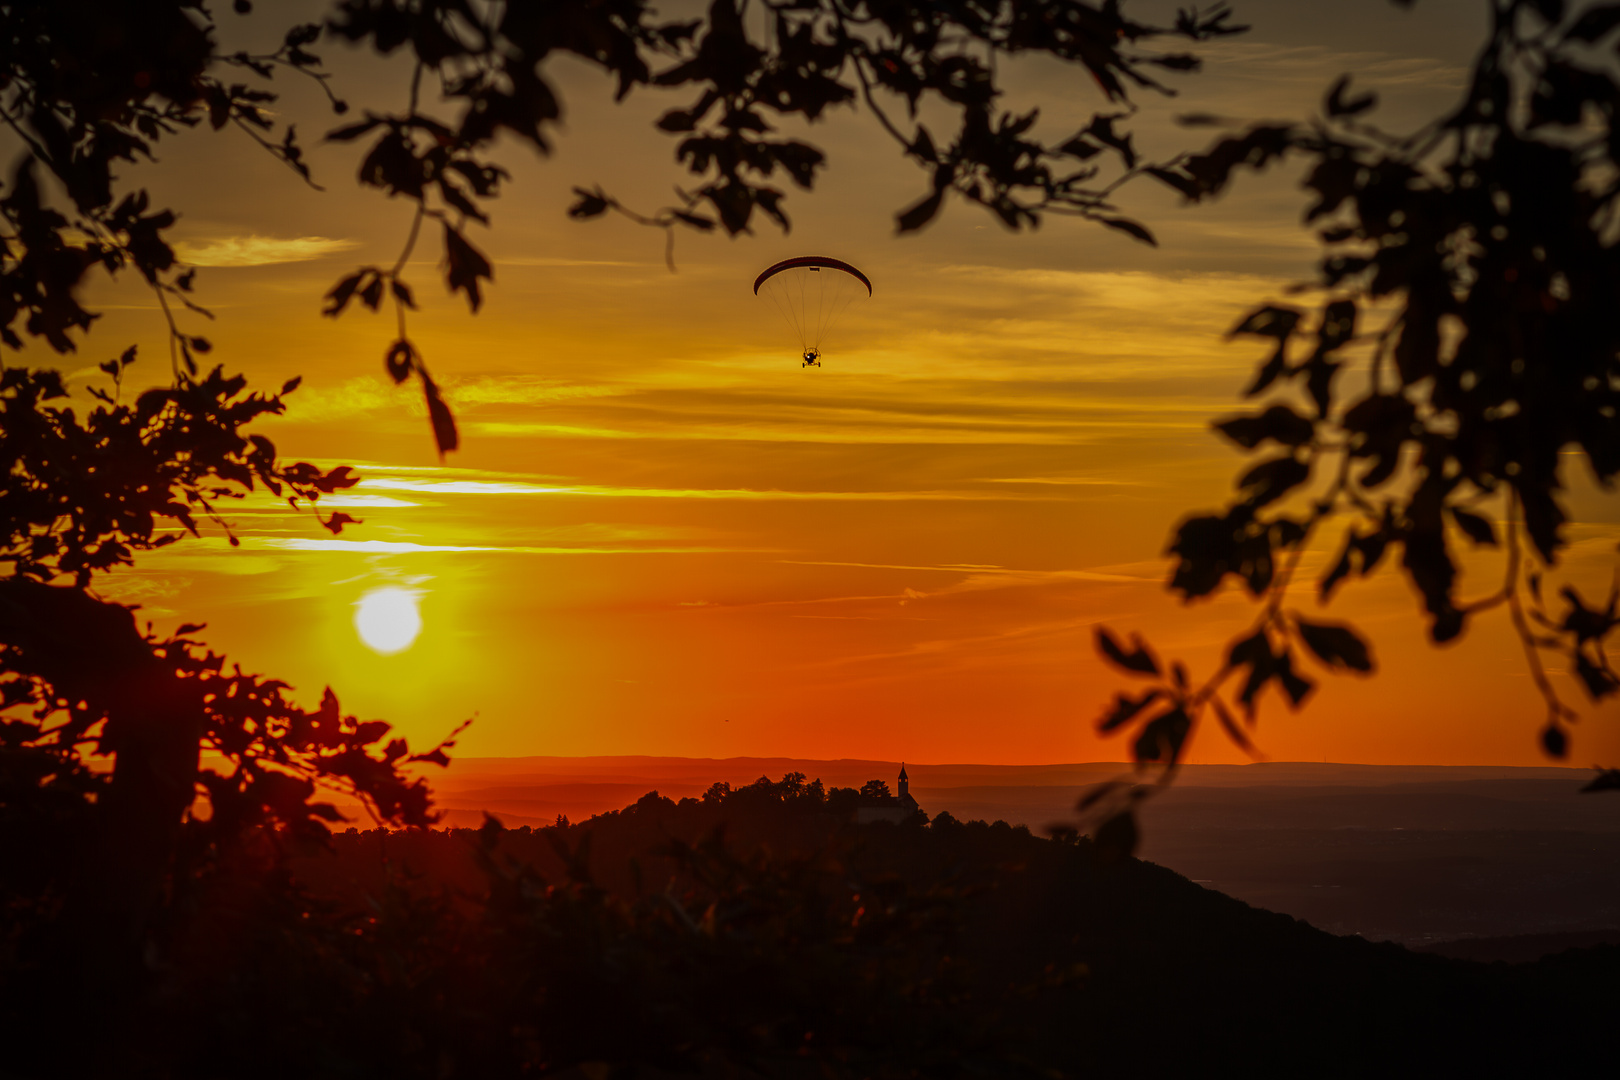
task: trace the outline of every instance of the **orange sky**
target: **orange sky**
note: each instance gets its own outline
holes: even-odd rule
[[[1137,630],[1205,673],[1250,608],[1234,595],[1186,609],[1164,592],[1163,542],[1182,513],[1222,503],[1242,458],[1209,433],[1207,419],[1232,410],[1257,348],[1220,337],[1241,313],[1308,274],[1314,245],[1297,223],[1303,201],[1288,174],[1246,179],[1226,202],[1190,211],[1143,183],[1122,199],[1162,237],[1156,251],[1094,226],[1054,219],[1035,234],[1011,235],[973,209],[955,204],[922,236],[895,238],[892,217],[926,186],[865,119],[843,114],[810,133],[833,160],[815,195],[792,194],[793,232],[737,240],[681,235],[676,274],[664,268],[660,235],[612,218],[582,225],[563,216],[571,185],[601,183],[632,206],[656,207],[679,180],[668,140],[648,126],[673,100],[645,93],[616,108],[597,74],[563,65],[569,127],[548,162],[510,148],[514,176],[482,241],[496,260],[496,282],[475,318],[437,282],[438,243],[425,243],[412,270],[424,308],[410,328],[460,416],[465,448],[439,466],[416,392],[391,386],[381,371],[391,320],[359,312],[334,323],[319,316],[321,293],[359,263],[391,263],[408,226],[408,208],[353,185],[354,147],[315,147],[310,160],[326,192],[310,191],[240,137],[202,132],[167,145],[161,166],[130,173],[185,215],[175,234],[196,265],[217,359],[268,387],[302,373],[289,417],[265,427],[288,458],[360,464],[367,478],[344,507],[366,521],[333,541],[311,521],[263,504],[234,513],[243,548],[215,536],[170,548],[103,582],[106,595],[143,604],[160,622],[207,621],[207,640],[249,668],[286,677],[312,702],[329,683],[348,707],[428,744],[476,712],[461,750],[472,755],[572,754],[777,755],[1006,763],[1120,759],[1123,747],[1093,735],[1092,722],[1119,683],[1092,654],[1092,626]],[[1373,634],[1382,671],[1374,680],[1331,678],[1300,715],[1267,701],[1258,740],[1269,758],[1386,763],[1535,763],[1540,706],[1503,618],[1482,620],[1456,648],[1426,646],[1407,587],[1389,573],[1334,606]],[[1138,146],[1161,156],[1199,141],[1167,121],[1187,108],[1250,119],[1305,116],[1340,71],[1365,72],[1392,128],[1432,113],[1458,91],[1484,5],[1425,1],[1414,14],[1366,0],[1322,14],[1315,5],[1243,4],[1254,33],[1204,50],[1210,65],[1175,102],[1142,98]],[[876,291],[847,313],[820,369],[800,370],[794,337],[748,288],[762,266],[804,252],[834,255],[863,267]],[[128,282],[92,293],[105,316],[70,368],[88,383],[97,363],[138,340],[147,380],[165,374],[163,325],[147,294]],[[380,657],[356,638],[353,603],[390,583],[418,591],[425,629],[410,650]],[[1043,102],[1047,131],[1076,126],[1100,103],[1085,76],[1026,65],[1009,76],[1019,98]],[[1575,491],[1571,572],[1599,588],[1613,572],[1613,501]],[[405,72],[327,47],[343,97],[384,104],[403,95]],[[1576,730],[1573,764],[1620,759],[1613,705]],[[309,140],[330,122],[306,87],[287,84],[282,108]],[[1193,761],[1244,761],[1216,732],[1205,732]]]

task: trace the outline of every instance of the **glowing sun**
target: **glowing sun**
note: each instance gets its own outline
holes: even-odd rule
[[[414,591],[397,587],[381,587],[366,593],[355,605],[355,623],[359,636],[366,645],[379,654],[387,655],[406,650],[414,641],[423,627],[417,603],[418,594]]]

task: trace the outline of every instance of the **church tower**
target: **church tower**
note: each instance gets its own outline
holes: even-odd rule
[[[898,791],[897,795],[865,798],[855,809],[854,818],[857,823],[884,821],[899,824],[916,821],[920,810],[918,803],[909,791],[909,778],[903,762],[898,777]]]

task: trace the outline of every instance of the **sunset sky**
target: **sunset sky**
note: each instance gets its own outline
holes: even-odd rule
[[[460,750],[475,756],[558,754],[772,755],[1004,763],[1122,760],[1126,748],[1094,734],[1094,719],[1123,681],[1103,668],[1090,645],[1096,624],[1138,632],[1205,675],[1252,610],[1235,594],[1186,608],[1165,591],[1164,542],[1180,516],[1224,503],[1243,457],[1209,432],[1209,419],[1230,412],[1262,346],[1222,335],[1246,311],[1309,276],[1314,250],[1294,172],[1245,177],[1222,203],[1189,209],[1149,180],[1125,188],[1120,202],[1161,237],[1157,250],[1088,223],[1052,218],[1037,233],[1009,234],[983,211],[955,202],[921,235],[896,237],[893,218],[927,185],[869,118],[843,110],[808,133],[831,159],[816,192],[790,194],[793,230],[736,239],[681,234],[671,274],[660,234],[613,217],[582,224],[564,217],[571,186],[600,184],[631,206],[654,209],[683,178],[651,120],[683,98],[644,92],[615,107],[607,80],[580,64],[558,63],[568,123],[550,160],[508,147],[512,179],[477,239],[495,259],[495,281],[478,316],[443,291],[436,236],[419,247],[411,271],[422,306],[410,329],[460,418],[464,447],[439,464],[417,390],[393,387],[381,369],[391,316],[321,317],[321,294],[361,263],[392,263],[409,226],[409,208],[353,183],[358,146],[319,146],[317,134],[336,122],[308,86],[280,85],[324,192],[313,191],[235,132],[196,132],[164,146],[161,165],[127,172],[184,215],[174,233],[218,322],[191,328],[213,339],[215,359],[267,389],[302,374],[287,417],[263,426],[287,459],[356,464],[367,479],[335,505],[365,520],[333,540],[312,520],[266,502],[233,510],[240,550],[216,533],[146,557],[98,586],[166,625],[206,621],[205,640],[247,668],[286,678],[311,705],[329,683],[350,712],[390,720],[415,742],[429,744],[475,713]],[[1373,679],[1329,678],[1300,714],[1268,695],[1256,738],[1269,759],[1349,762],[1541,764],[1535,737],[1543,712],[1504,616],[1482,619],[1456,647],[1427,646],[1410,589],[1389,571],[1332,606],[1372,635],[1381,672]],[[1245,120],[1309,116],[1340,72],[1381,93],[1380,122],[1405,131],[1450,102],[1485,24],[1482,1],[1425,0],[1406,12],[1383,0],[1326,5],[1248,0],[1237,7],[1252,33],[1205,47],[1206,71],[1180,79],[1177,100],[1143,94],[1133,127],[1145,156],[1168,157],[1211,137],[1169,122],[1192,109]],[[826,254],[860,265],[875,285],[841,320],[820,369],[800,369],[796,338],[749,285],[765,265],[798,254]],[[98,363],[139,341],[135,382],[167,376],[163,324],[150,296],[130,281],[91,292],[103,319],[67,368],[86,386]],[[1573,470],[1570,574],[1600,592],[1613,573],[1616,509]],[[1085,74],[1025,64],[1008,73],[1017,104],[1040,103],[1046,133],[1075,128],[1103,103]],[[380,656],[356,636],[355,602],[384,585],[416,593],[424,628],[410,649]],[[388,107],[403,98],[408,71],[324,45],[339,95]],[[1588,719],[1574,731],[1573,765],[1620,759],[1615,706],[1594,710],[1560,677]],[[1192,761],[1247,761],[1215,731],[1204,731]],[[1487,592],[1498,563],[1481,559],[1463,592]],[[1141,17],[1166,17],[1174,5],[1129,4]],[[1316,611],[1308,572],[1297,605]]]

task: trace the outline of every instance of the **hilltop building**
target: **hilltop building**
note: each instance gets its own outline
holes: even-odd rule
[[[898,824],[912,819],[920,810],[919,804],[909,792],[909,780],[903,761],[898,777],[898,794],[886,797],[866,798],[856,811],[855,821],[862,824],[878,821],[888,821]]]

